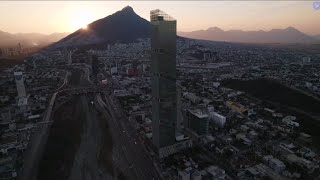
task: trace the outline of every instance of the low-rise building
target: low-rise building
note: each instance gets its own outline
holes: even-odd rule
[[[197,133],[197,134],[201,136],[202,135],[206,135],[208,132],[209,119],[209,115],[207,113],[203,113],[200,109],[192,110],[188,109],[186,113],[186,120],[185,118],[186,124],[185,122],[186,127],[192,130]]]

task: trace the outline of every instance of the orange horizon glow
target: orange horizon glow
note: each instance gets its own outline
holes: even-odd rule
[[[203,1],[199,2],[193,1],[153,1],[96,1],[90,2],[78,1],[29,1],[23,2],[11,1],[2,1],[0,5],[1,16],[0,21],[0,31],[5,31],[11,33],[28,33],[35,32],[48,34],[56,32],[73,32],[79,29],[86,29],[87,25],[96,20],[103,18],[120,10],[125,6],[130,5],[138,15],[149,21],[149,16],[150,10],[159,8],[169,14],[177,20],[177,30],[185,32],[206,29],[210,27],[218,27],[224,30],[231,30],[235,29],[242,30],[261,30],[268,31],[272,29],[283,29],[292,26],[305,33],[313,35],[320,34],[320,12],[313,9],[311,1],[219,1]]]

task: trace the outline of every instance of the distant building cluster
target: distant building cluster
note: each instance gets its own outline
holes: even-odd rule
[[[24,163],[23,154],[30,145],[32,134],[48,124],[48,122],[43,122],[49,100],[53,90],[57,89],[63,82],[66,72],[57,69],[37,68],[34,58],[27,63],[9,68],[0,73],[0,126],[0,178],[15,179],[20,171],[23,164]]]
[[[15,57],[20,56],[26,56],[31,54],[38,50],[38,48],[36,47],[25,47],[21,44],[19,43],[16,47],[0,48],[0,57],[7,58]]]

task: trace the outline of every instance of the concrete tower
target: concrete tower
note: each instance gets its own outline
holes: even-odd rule
[[[22,72],[14,72],[14,74],[17,90],[19,99],[20,98],[26,97],[26,93],[24,84],[24,80],[23,77]]]
[[[68,51],[67,56],[67,64],[70,65],[72,64],[72,51]]]
[[[152,28],[151,45],[152,50],[151,55],[152,90],[152,99],[153,143],[158,149],[175,144],[175,133],[177,118],[177,106],[176,83],[176,20],[158,9],[151,11],[150,15]]]

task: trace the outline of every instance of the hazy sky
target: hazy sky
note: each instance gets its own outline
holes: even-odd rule
[[[150,10],[158,8],[164,11],[177,19],[178,27],[178,31],[189,31],[201,29],[205,29],[216,26],[226,30],[234,29],[253,30],[269,30],[275,28],[285,28],[291,26],[296,28],[308,34],[320,34],[320,10],[313,10],[312,1],[199,1],[136,1],[102,1],[86,2],[82,1],[78,2],[74,1],[10,1],[0,1],[0,30],[12,33],[25,32],[51,33],[56,32],[72,32],[93,21],[109,15],[119,10],[128,5],[132,6],[135,12],[139,15],[148,20]]]

